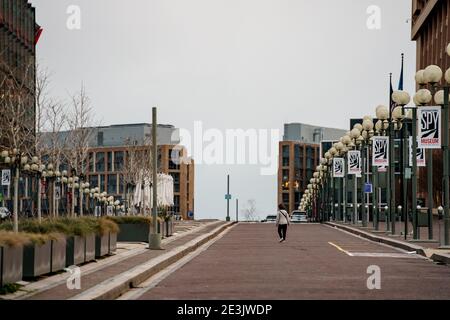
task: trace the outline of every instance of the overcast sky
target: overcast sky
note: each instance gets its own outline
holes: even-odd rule
[[[103,125],[151,121],[151,106],[159,106],[159,123],[167,123],[192,130],[195,121],[202,121],[204,128],[282,129],[285,122],[299,122],[348,129],[350,118],[373,114],[376,105],[388,103],[388,73],[394,72],[394,87],[398,82],[401,52],[405,53],[405,89],[412,93],[415,68],[415,43],[411,41],[410,0],[191,0],[31,0],[37,9],[37,21],[45,29],[38,45],[38,59],[53,75],[52,91],[56,95],[63,95],[68,91],[74,91],[84,82],[98,117]],[[260,217],[274,212],[277,202],[277,175],[262,176],[258,165],[197,165],[195,210],[197,218],[226,217],[226,173],[231,174],[231,194],[239,197],[243,207],[247,200],[255,199]],[[66,11],[71,4],[81,8],[81,30],[70,30],[65,26],[69,16]],[[366,23],[369,16],[366,11],[371,4],[381,8],[381,30],[369,30]]]

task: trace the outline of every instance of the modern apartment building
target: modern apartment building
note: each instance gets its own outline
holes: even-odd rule
[[[141,123],[143,124],[132,124],[116,125],[94,128],[89,147],[89,155],[86,168],[86,179],[92,185],[98,186],[102,192],[104,191],[118,199],[126,200],[125,193],[127,182],[125,177],[131,150],[137,150],[143,153],[149,154],[149,142],[151,138],[151,124]],[[173,153],[174,148],[180,143],[178,129],[171,125],[158,125],[157,131],[158,153],[158,172],[171,175],[174,180],[174,205],[171,211],[185,219],[194,219],[194,180],[195,176],[194,163],[192,159],[190,164],[176,162],[177,157],[187,158],[187,151],[184,147]],[[144,161],[150,161],[150,157],[144,155]]]
[[[319,165],[321,156],[320,143],[323,141],[330,141],[337,140],[345,134],[345,130],[321,127],[299,123],[284,124],[284,133],[283,140],[279,144],[278,194],[278,203],[283,203],[288,209],[291,212],[299,207],[299,203],[308,184],[313,175],[315,168]]]

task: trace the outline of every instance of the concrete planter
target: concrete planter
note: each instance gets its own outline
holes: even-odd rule
[[[173,220],[170,220],[165,222],[166,226],[166,236],[169,237],[173,235]]]
[[[23,258],[23,277],[26,278],[30,277],[32,278],[51,273],[51,240],[50,240],[41,245],[36,244],[28,245],[24,247]]]
[[[136,224],[120,224],[119,226],[120,230],[117,236],[117,241],[128,242],[148,242],[150,233],[150,225],[145,223],[138,223]]]
[[[159,230],[160,233],[162,238],[165,238],[166,236],[166,223],[164,221],[160,221],[162,222],[159,222],[160,229]]]
[[[67,242],[66,238],[62,238],[60,239],[51,241],[51,268],[50,272],[52,273],[57,272],[63,270],[66,266],[66,250]]]
[[[77,265],[85,262],[85,238],[80,236],[72,236],[67,238],[66,249],[66,264],[67,268],[68,266]]]
[[[21,246],[12,247],[8,246],[0,247],[0,288],[7,284],[14,283],[22,280],[23,272],[23,247]]]
[[[104,235],[96,235],[95,240],[95,257],[99,258],[100,257],[107,256],[105,255],[109,254],[109,233],[108,233]]]
[[[88,262],[96,260],[95,259],[96,247],[95,234],[90,234],[92,235],[87,235],[85,238],[85,262]]]
[[[109,233],[109,254],[113,254],[117,249],[117,233]]]

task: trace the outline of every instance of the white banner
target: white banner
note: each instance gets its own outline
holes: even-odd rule
[[[3,169],[5,170],[2,170],[2,186],[9,186],[11,182],[11,170],[7,169]]]
[[[417,148],[416,157],[417,155],[417,167],[425,167],[426,165],[425,149],[421,148]],[[413,166],[412,161],[413,148],[412,143],[412,137],[409,137],[409,166],[411,167]]]
[[[333,158],[333,176],[336,178],[341,178],[345,177],[344,166],[345,166],[344,159],[342,158]]]
[[[372,138],[373,142],[372,163],[373,166],[382,167],[388,166],[389,164],[389,138],[385,136],[377,136]]]
[[[418,107],[418,139],[419,137],[418,146],[419,148],[430,149],[441,149],[441,141],[442,137],[441,132],[441,106],[435,106],[431,107]]]
[[[362,170],[361,155],[360,151],[356,150],[350,150],[352,151],[348,151],[348,174],[362,175],[361,174]]]

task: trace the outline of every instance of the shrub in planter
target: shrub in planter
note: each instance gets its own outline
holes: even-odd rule
[[[125,216],[121,217],[106,217],[118,224],[119,228],[119,232],[117,235],[117,241],[130,242],[148,242],[150,233],[151,221],[153,220],[149,217],[139,216]]]
[[[5,287],[5,286],[22,280],[23,270],[23,246],[30,242],[29,238],[25,235],[21,233],[16,233],[5,231],[0,231],[0,288]]]

